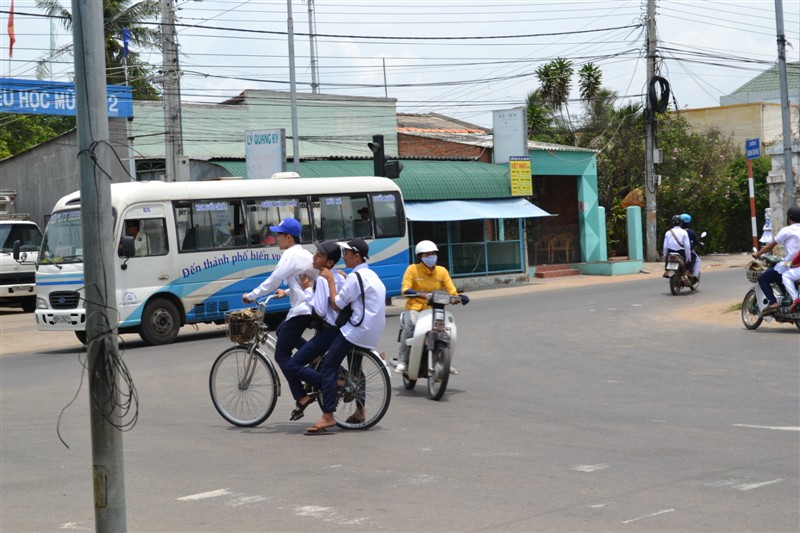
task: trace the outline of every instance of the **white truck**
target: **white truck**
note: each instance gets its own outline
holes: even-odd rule
[[[42,239],[42,233],[37,224],[30,220],[29,214],[14,214],[13,209],[16,193],[12,191],[0,191],[0,255],[0,305],[7,306],[20,306],[26,312],[35,312],[36,304],[35,271],[38,254]],[[19,242],[20,260],[16,260],[13,255],[15,242]]]

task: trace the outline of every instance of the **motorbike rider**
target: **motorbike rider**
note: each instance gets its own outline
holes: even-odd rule
[[[457,290],[446,268],[436,264],[438,248],[431,240],[421,240],[415,247],[416,262],[408,267],[404,275],[401,287],[401,294],[410,289],[420,292],[431,292],[437,290],[443,290],[452,296],[458,296]],[[412,338],[420,311],[431,307],[426,297],[407,298],[404,312],[402,316],[399,354],[395,372],[402,373],[407,369],[410,353],[410,347],[405,340]],[[469,300],[466,295],[461,295],[460,302],[466,304]]]
[[[784,287],[792,299],[793,301],[788,312],[793,313],[798,306],[800,306],[800,298],[795,284],[800,281],[800,251],[794,257],[794,258],[787,262],[787,270],[782,275],[782,279]]]
[[[699,255],[696,251],[697,248],[703,244],[699,239],[695,231],[691,228],[689,226],[692,220],[691,215],[684,213],[680,215],[682,222],[682,226],[689,236],[691,251],[691,260],[687,265],[687,269],[690,270],[691,274],[694,278],[699,278],[701,271],[701,260]]]
[[[782,283],[782,274],[788,270],[788,264],[800,250],[800,206],[791,206],[786,213],[789,224],[781,229],[775,236],[772,241],[753,254],[754,258],[758,259],[763,255],[770,252],[779,244],[783,246],[785,255],[782,260],[773,267],[766,269],[758,278],[759,286],[769,302],[768,306],[761,313],[765,316],[775,313],[780,307],[771,287],[772,283]]]
[[[677,253],[683,257],[686,262],[691,258],[691,247],[688,234],[681,226],[683,222],[679,215],[673,215],[670,222],[671,228],[665,234],[662,252],[664,257],[666,269],[667,259],[669,253]],[[665,271],[663,277],[668,278],[670,274]]]

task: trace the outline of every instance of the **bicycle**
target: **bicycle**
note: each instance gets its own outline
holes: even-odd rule
[[[272,360],[267,354],[274,355],[277,338],[262,320],[268,304],[276,295],[272,295],[255,302],[258,307],[225,313],[227,338],[236,344],[219,355],[212,366],[209,378],[210,395],[215,408],[225,420],[238,427],[254,427],[264,422],[274,410],[281,388],[278,373]],[[337,393],[337,409],[334,414],[337,426],[344,429],[367,429],[378,423],[388,410],[391,394],[389,373],[384,361],[376,351],[355,348],[343,361],[339,371]],[[322,392],[306,384],[308,394],[322,407]],[[367,414],[362,421],[347,421],[358,419],[357,411],[359,407],[364,407]],[[310,363],[318,370],[325,355]]]

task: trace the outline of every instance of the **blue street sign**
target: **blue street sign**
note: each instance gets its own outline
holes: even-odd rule
[[[760,141],[759,137],[754,139],[746,139],[745,145],[746,149],[746,156],[748,160],[760,158]]]
[[[0,113],[63,115],[74,116],[76,112],[75,83],[9,78],[0,78]],[[107,85],[107,104],[108,116],[112,118],[129,118],[133,116],[133,103],[131,86],[123,86]]]

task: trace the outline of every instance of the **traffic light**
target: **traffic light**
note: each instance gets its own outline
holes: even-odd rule
[[[391,179],[396,179],[400,176],[403,166],[401,162],[396,160],[386,161],[384,149],[384,135],[374,135],[368,146],[373,153],[374,176],[380,176],[387,177]]]

